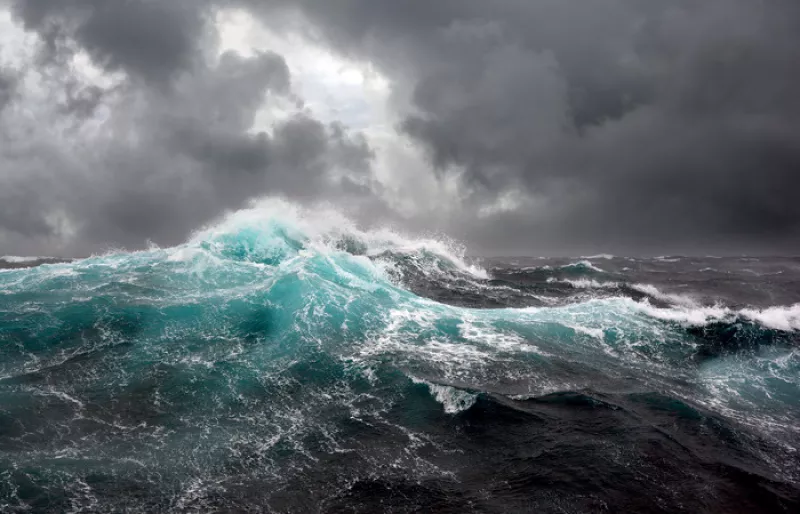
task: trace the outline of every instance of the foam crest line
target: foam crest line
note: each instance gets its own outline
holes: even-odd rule
[[[469,262],[465,257],[466,247],[453,241],[442,238],[413,238],[387,228],[364,230],[334,208],[306,209],[278,198],[255,202],[250,208],[231,213],[221,221],[195,233],[187,244],[196,247],[207,247],[224,250],[225,245],[237,245],[234,252],[229,252],[225,255],[240,259],[256,261],[289,255],[303,249],[326,253],[345,251],[354,255],[377,257],[387,253],[406,256],[421,260],[427,258],[439,269],[454,269],[481,279],[489,278],[487,272],[481,267]]]
[[[351,285],[357,282],[365,289],[395,289],[404,285],[394,280],[398,267],[412,267],[433,283],[451,273],[465,274],[476,280],[487,280],[488,272],[466,260],[464,247],[447,240],[409,237],[387,229],[363,230],[335,209],[306,209],[281,199],[267,199],[253,204],[250,208],[231,213],[219,221],[194,233],[186,243],[170,248],[127,253],[112,253],[66,263],[4,273],[1,285],[12,291],[41,286],[66,277],[87,277],[101,269],[120,273],[170,263],[190,265],[193,273],[215,271],[219,275],[212,283],[217,286],[240,283],[232,275],[218,273],[221,269],[229,273],[232,265],[254,266],[275,279],[277,269],[314,271],[322,280]],[[578,289],[613,289],[624,286],[669,304],[667,308],[654,306],[647,301],[635,301],[626,297],[619,297],[619,303],[605,307],[611,309],[621,306],[643,313],[656,320],[696,326],[745,320],[770,329],[789,332],[800,330],[800,304],[759,309],[747,308],[736,311],[721,305],[705,306],[686,296],[664,293],[652,285],[603,282],[588,278],[564,279],[549,277],[547,283],[561,282]],[[579,261],[559,268],[601,271],[587,261]],[[526,318],[527,309],[505,309],[503,316]],[[499,314],[477,309],[478,316],[492,318]],[[557,313],[574,307],[541,307]],[[595,302],[583,300],[588,307],[596,308]],[[472,316],[470,309],[461,309],[465,316]],[[418,308],[430,308],[427,301]]]

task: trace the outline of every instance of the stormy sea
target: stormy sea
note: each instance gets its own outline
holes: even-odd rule
[[[306,211],[287,202],[269,201],[235,213],[193,234],[183,245],[136,252],[112,251],[77,261],[4,256],[0,272],[0,512],[531,512],[552,513],[615,512],[800,512],[800,257],[630,257],[603,255],[567,258],[468,258],[460,246],[447,240],[404,237],[388,230],[364,231],[333,211]]]

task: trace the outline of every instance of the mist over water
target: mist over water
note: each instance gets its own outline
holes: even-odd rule
[[[387,231],[363,231],[335,212],[307,211],[286,202],[268,200],[198,232],[182,246],[60,262],[2,257],[0,275],[0,510],[11,512],[264,511],[284,512],[475,511],[795,512],[800,505],[800,306],[797,302],[800,258],[629,258],[606,255],[558,259],[500,259],[473,261],[454,243],[410,238]]]

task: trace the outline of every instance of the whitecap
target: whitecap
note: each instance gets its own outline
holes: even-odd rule
[[[768,328],[783,331],[795,331],[800,330],[800,303],[789,306],[780,306],[770,307],[762,310],[752,309],[744,309],[740,311],[740,315],[745,318],[755,321]]]
[[[597,272],[604,272],[604,270],[594,265],[588,260],[583,260],[576,262],[572,263],[561,266],[560,269],[566,269],[585,268]]]
[[[14,264],[18,264],[29,263],[44,260],[53,259],[49,257],[35,256],[20,256],[6,255],[1,257],[0,256],[0,260],[6,261],[8,263]]]
[[[426,385],[432,395],[444,408],[445,413],[450,414],[456,414],[472,407],[477,400],[477,395],[449,386],[444,386],[413,377],[411,377],[412,382]]]
[[[634,284],[629,287],[635,290],[661,301],[668,303],[679,305],[691,308],[696,308],[700,307],[699,303],[691,297],[686,295],[674,294],[663,292],[654,286],[649,284]]]

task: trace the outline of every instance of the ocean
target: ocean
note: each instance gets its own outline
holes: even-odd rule
[[[183,245],[136,252],[112,252],[80,260],[4,257],[0,263],[0,512],[529,512],[550,513],[619,512],[800,512],[800,257],[632,257],[601,255],[567,258],[467,258],[459,245],[442,239],[405,237],[388,230],[364,231],[334,212],[311,211],[273,200],[233,214],[197,232]]]

